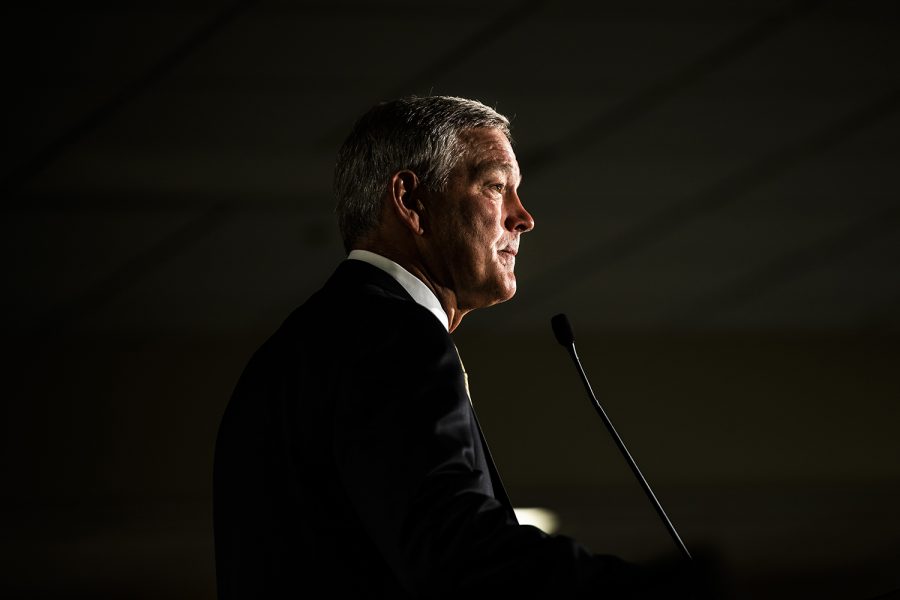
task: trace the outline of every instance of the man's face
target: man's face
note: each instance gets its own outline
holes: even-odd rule
[[[450,174],[446,192],[432,194],[425,212],[432,272],[437,276],[439,284],[454,291],[459,309],[468,310],[487,306],[510,299],[516,291],[515,262],[521,234],[533,229],[534,221],[522,204],[517,192],[521,179],[519,167],[509,141],[501,131],[491,128],[474,128],[462,134],[463,154]]]

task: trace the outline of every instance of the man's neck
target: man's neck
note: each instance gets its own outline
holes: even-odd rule
[[[428,275],[427,271],[419,265],[415,263],[405,264],[399,261],[395,261],[425,284],[434,293],[441,305],[447,315],[449,326],[449,331],[452,332],[458,327],[463,317],[468,311],[461,310],[458,305],[456,293],[452,290],[443,286],[437,285],[434,279]]]

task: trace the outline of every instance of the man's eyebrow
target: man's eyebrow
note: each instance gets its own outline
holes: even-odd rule
[[[487,161],[474,165],[472,172],[473,177],[479,178],[494,170],[500,170],[505,171],[511,174],[515,172],[514,166],[512,163],[505,161]]]

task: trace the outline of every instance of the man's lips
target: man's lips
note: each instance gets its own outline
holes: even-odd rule
[[[499,261],[508,268],[512,269],[515,263],[518,248],[513,246],[507,246],[497,251]]]

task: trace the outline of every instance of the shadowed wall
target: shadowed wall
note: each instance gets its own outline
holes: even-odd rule
[[[565,310],[576,327],[579,352],[606,408],[689,546],[707,544],[722,554],[746,594],[769,598],[867,598],[900,586],[900,467],[898,442],[900,267],[898,13],[893,2],[818,2],[558,3],[289,3],[258,1],[215,7],[183,2],[8,12],[4,21],[5,119],[3,189],[4,354],[1,591],[12,597],[214,597],[210,493],[213,441],[221,412],[247,358],[290,310],[320,285],[343,256],[333,219],[329,186],[336,148],[355,117],[376,101],[414,92],[475,96],[511,116],[524,178],[521,194],[538,227],[524,238],[518,261],[519,292],[513,302],[469,316],[455,337],[469,371],[475,405],[514,504],[551,507],[560,514],[562,531],[601,551],[640,561],[670,551],[670,542],[586,400],[572,366],[549,332],[549,316]]]

